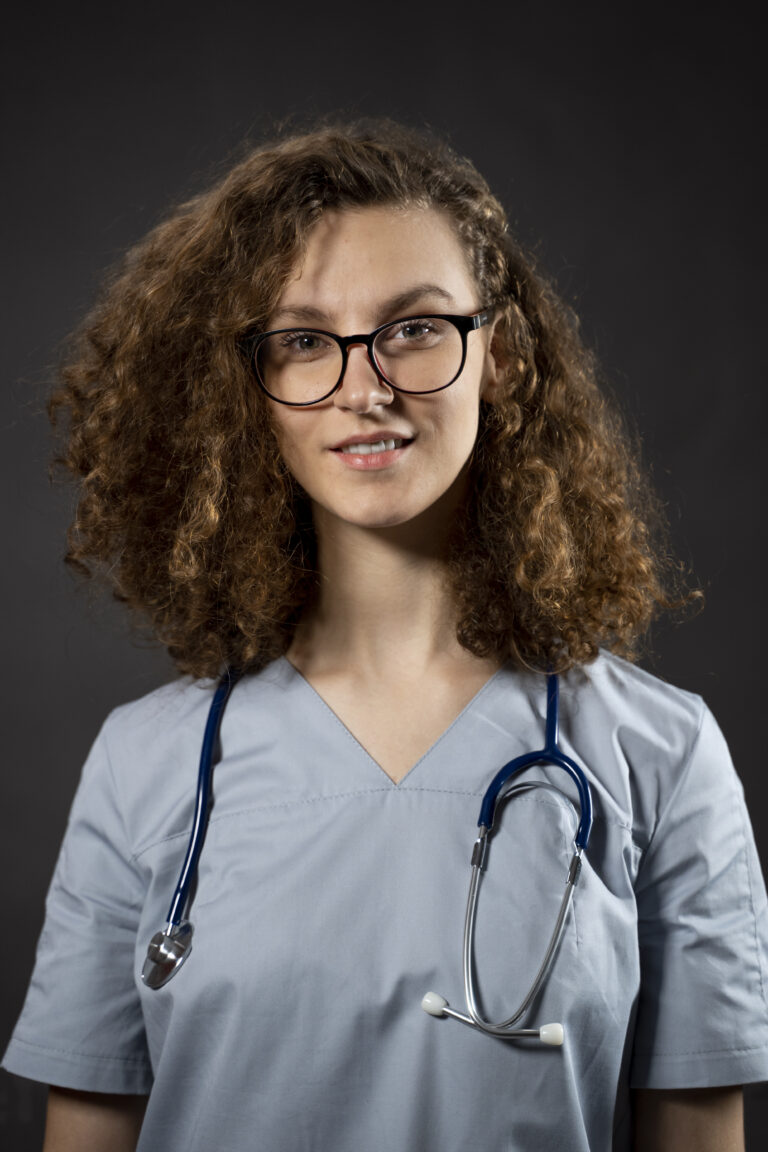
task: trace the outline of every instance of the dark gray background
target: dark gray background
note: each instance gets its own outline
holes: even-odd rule
[[[277,13],[225,2],[217,6],[127,7],[58,5],[5,16],[2,77],[4,90],[2,422],[3,506],[7,545],[2,571],[6,647],[3,790],[0,868],[4,917],[0,1042],[4,1043],[20,1008],[42,918],[42,902],[82,760],[107,710],[152,688],[172,673],[167,658],[138,642],[109,600],[83,594],[59,563],[72,496],[46,479],[50,442],[43,406],[61,341],[86,309],[104,269],[172,203],[204,185],[236,156],[244,139],[256,140],[284,117],[302,121],[326,112],[387,114],[440,129],[480,167],[504,202],[519,233],[577,309],[612,387],[644,437],[645,455],[667,507],[675,548],[707,592],[707,610],[687,624],[660,626],[645,664],[659,675],[704,695],[722,724],[746,788],[762,859],[768,861],[765,770],[759,743],[764,704],[758,661],[765,644],[762,565],[765,353],[764,342],[765,194],[759,169],[764,130],[757,8],[741,3],[708,13],[697,5],[471,5],[452,12],[442,6],[297,8],[277,5]],[[0,1083],[0,1143],[21,1152],[39,1146],[43,1092],[3,1073]],[[768,1132],[768,1092],[762,1086],[748,1092],[750,1146],[757,1149]]]

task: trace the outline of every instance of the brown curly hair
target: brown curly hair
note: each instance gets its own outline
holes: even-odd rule
[[[492,405],[483,403],[467,498],[452,538],[449,564],[461,645],[477,655],[512,656],[520,665],[563,668],[594,659],[600,645],[630,657],[656,611],[673,603],[665,590],[667,563],[648,533],[654,506],[622,425],[597,386],[594,362],[581,343],[575,319],[510,234],[504,211],[472,164],[430,134],[385,121],[323,126],[254,149],[211,189],[183,204],[129,252],[75,338],[51,404],[52,419],[66,412],[67,443],[60,458],[82,486],[66,559],[86,574],[106,574],[118,599],[142,613],[181,671],[197,676],[215,676],[223,666],[259,667],[287,650],[300,614],[316,592],[315,545],[309,502],[281,459],[264,398],[240,349],[243,334],[265,324],[303,251],[310,230],[325,210],[380,205],[432,207],[448,216],[468,254],[485,304],[497,309],[497,335],[510,368],[504,394]]]

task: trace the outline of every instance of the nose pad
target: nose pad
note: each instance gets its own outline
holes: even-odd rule
[[[381,377],[365,345],[362,343],[348,347],[346,368],[340,385],[333,398],[337,406],[365,412],[378,405],[389,405],[394,397],[394,391]]]

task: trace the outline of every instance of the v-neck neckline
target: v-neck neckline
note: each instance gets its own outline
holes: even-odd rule
[[[305,676],[285,655],[279,658],[284,662],[290,674],[294,675],[309,691],[325,713],[330,716],[349,738],[369,764],[373,766],[386,783],[394,789],[399,789],[408,781],[420,766],[429,758],[457,727],[496,680],[508,667],[508,661],[501,665],[481,686],[448,725],[433,742],[396,782],[371,754],[354,733]]]

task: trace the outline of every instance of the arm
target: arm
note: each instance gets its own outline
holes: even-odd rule
[[[634,1152],[744,1152],[743,1105],[743,1094],[741,1086],[675,1090],[638,1090],[633,1093],[634,1127]]]
[[[146,1105],[147,1097],[76,1091],[51,1087],[49,1093],[46,1128],[43,1152],[81,1152],[85,1148],[90,1152],[135,1152]]]

